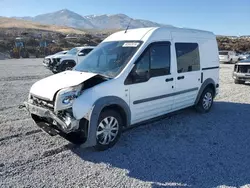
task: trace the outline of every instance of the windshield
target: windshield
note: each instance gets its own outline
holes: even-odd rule
[[[142,42],[140,41],[114,41],[110,42],[104,42],[99,45],[91,52],[86,57],[81,63],[76,66],[74,70],[84,72],[90,72],[100,74],[110,78],[113,78],[119,74],[123,69],[131,58],[133,56],[140,46]]]
[[[228,55],[228,52],[219,52],[219,55]]]
[[[78,49],[76,48],[75,48],[71,49],[71,50],[67,52],[67,54],[74,55],[76,55],[78,51]]]

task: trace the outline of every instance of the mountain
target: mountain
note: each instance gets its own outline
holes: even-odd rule
[[[33,17],[22,17],[18,19],[33,21],[36,22],[43,24],[57,25],[70,27],[79,28],[84,28],[89,29],[94,27],[89,21],[82,16],[66,9],[64,9],[56,12],[44,14]]]
[[[146,20],[137,19],[133,19],[128,16],[124,14],[104,15],[96,15],[82,16],[74,12],[67,9],[64,9],[59,11],[51,13],[44,14],[33,17],[20,17],[17,19],[27,20],[36,22],[44,24],[50,24],[64,26],[83,29],[125,29],[128,25],[130,21],[130,28],[152,27],[164,26],[161,24],[153,22]]]
[[[63,26],[50,25],[46,25],[31,21],[22,19],[23,20],[18,19],[2,17],[0,17],[0,32],[2,28],[3,29],[10,29],[15,30],[11,28],[31,29],[49,31],[65,33],[85,34],[86,32],[82,30],[72,28]]]

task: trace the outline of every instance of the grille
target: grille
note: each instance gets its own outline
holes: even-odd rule
[[[34,96],[31,96],[31,98],[33,102],[33,104],[41,107],[46,108],[50,110],[54,110],[54,102],[45,100]]]
[[[250,65],[238,65],[236,68],[236,72],[241,73],[250,73]]]

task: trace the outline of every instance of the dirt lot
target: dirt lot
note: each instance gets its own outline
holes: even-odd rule
[[[48,188],[57,187],[149,187],[157,188],[162,187],[246,187],[250,186],[250,85],[235,85],[231,76],[233,65],[221,65],[220,72],[220,94],[217,98],[211,113],[201,115],[190,109],[185,110],[173,116],[125,132],[116,146],[110,150],[103,152],[97,152],[92,149],[83,149],[75,147],[59,137],[50,137],[37,128],[26,112],[18,109],[18,105],[27,98],[30,86],[38,80],[51,74],[41,64],[41,59],[33,60],[0,60],[0,187],[44,187]]]

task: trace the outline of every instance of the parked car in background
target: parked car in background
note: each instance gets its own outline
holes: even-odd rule
[[[249,53],[241,53],[243,54],[239,54],[239,60],[243,60],[247,59],[250,55]]]
[[[247,56],[249,57],[245,60],[240,61],[235,64],[233,73],[233,77],[235,84],[243,84],[247,81],[250,81],[250,56]]]
[[[213,104],[214,97],[219,93],[219,72],[218,49],[216,37],[213,33],[204,31],[171,27],[163,27],[161,28],[143,28],[117,32],[108,37],[71,71],[67,71],[48,77],[37,82],[31,87],[28,102],[24,102],[36,124],[51,135],[59,134],[71,142],[87,147],[94,146],[99,150],[104,150],[113,146],[118,140],[124,128],[185,108],[193,106],[201,113],[209,112]]]
[[[56,54],[49,58],[49,60],[47,59],[44,60],[44,65],[54,73],[57,73],[62,72],[66,70],[71,70],[74,66],[80,62],[85,58],[87,54],[91,52],[95,47],[93,46],[85,46],[83,47],[76,47],[68,51],[67,53],[63,54]]]
[[[239,58],[236,54],[236,52],[232,51],[219,51],[219,59],[221,63],[229,63],[233,64],[231,63],[237,63],[235,62],[239,61]]]

